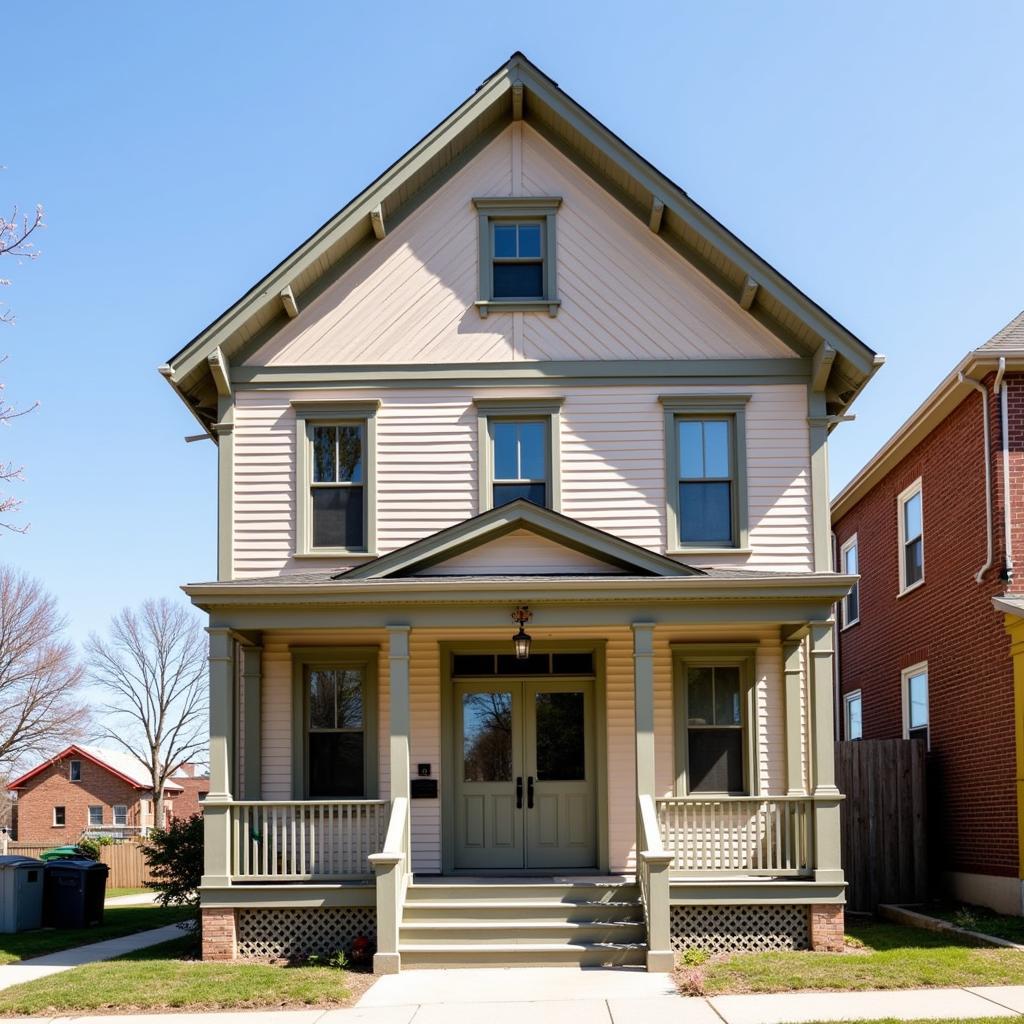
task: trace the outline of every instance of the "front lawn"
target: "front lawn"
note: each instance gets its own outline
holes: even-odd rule
[[[715,957],[700,966],[680,966],[676,975],[684,994],[766,993],[797,990],[850,991],[860,990],[1024,984],[1024,958],[1019,951],[964,944],[951,935],[882,922],[849,925],[845,953],[788,952],[748,954]]]
[[[148,905],[105,908],[103,925],[85,929],[48,929],[12,934],[0,934],[0,964],[23,960],[87,944],[98,942],[168,925],[187,919],[193,911],[187,908],[166,908]]]
[[[107,888],[105,895],[106,899],[122,896],[133,895],[137,895],[149,893],[155,895],[155,890],[144,887],[142,888]]]
[[[197,940],[188,936],[104,962],[96,963],[0,991],[0,1016],[17,1015],[50,1016],[74,1012],[101,1011],[211,1010],[350,1005],[373,981],[372,975],[353,973],[323,966],[286,967],[262,964],[201,962],[197,958]]]

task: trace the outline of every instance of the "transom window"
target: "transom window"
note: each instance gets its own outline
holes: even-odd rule
[[[493,419],[491,425],[493,453],[493,507],[498,507],[518,498],[525,498],[541,506],[548,506],[548,423],[543,420],[509,420]]]
[[[127,826],[127,805],[113,805],[113,824],[117,826]]]
[[[492,223],[492,296],[496,299],[542,299],[544,294],[543,224],[539,221],[515,223],[496,221]]]
[[[102,826],[103,822],[103,809],[102,805],[90,805],[88,808],[88,825],[94,827]]]
[[[81,782],[81,760],[71,760],[69,763],[69,781],[74,782]]]
[[[905,738],[913,739],[920,738],[929,740],[928,670],[926,663],[903,670]]]
[[[685,544],[732,544],[734,540],[734,498],[732,420],[727,417],[710,418],[682,416],[677,419],[679,466],[679,540]]]
[[[901,592],[907,590],[922,582],[924,578],[923,517],[923,507],[921,481],[918,480],[899,496],[899,525],[901,556],[900,569]]]
[[[854,535],[843,544],[841,550],[841,567],[843,572],[848,575],[859,575],[859,556],[857,535]],[[853,585],[850,593],[842,600],[842,619],[844,628],[854,624],[859,620],[859,581]]]
[[[308,785],[310,798],[361,797],[365,791],[364,670],[355,667],[311,668],[306,669],[306,688],[308,712]]]
[[[844,733],[847,740],[860,740],[863,734],[862,721],[862,692],[858,690],[844,695]]]
[[[742,699],[740,667],[735,665],[686,666],[688,786],[690,792],[742,792],[744,788]]]
[[[348,424],[313,424],[312,429],[312,522],[314,547],[340,547],[356,550],[365,545],[365,504],[363,470],[364,424]]]

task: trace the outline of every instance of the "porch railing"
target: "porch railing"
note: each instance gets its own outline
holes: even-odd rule
[[[779,876],[809,876],[814,872],[813,814],[814,801],[806,797],[771,796],[767,797],[669,798],[656,800],[660,836],[666,850],[672,855],[671,875],[713,876],[724,875]]]
[[[391,802],[380,800],[331,800],[295,802],[247,801],[230,803],[231,878],[238,881],[320,881],[372,878],[374,874],[369,857],[383,849]]]

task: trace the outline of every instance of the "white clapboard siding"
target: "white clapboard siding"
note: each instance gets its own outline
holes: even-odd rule
[[[250,365],[282,366],[571,359],[646,359],[767,358],[792,356],[792,351],[718,289],[541,136],[526,126],[512,126],[499,136],[320,295],[247,360]],[[558,195],[564,199],[557,216],[558,316],[511,314],[480,316],[473,304],[478,297],[478,228],[473,196]],[[521,174],[513,174],[513,147],[522,148]]]
[[[234,570],[237,577],[263,576],[309,568],[309,561],[294,561],[295,497],[294,490],[295,422],[290,399],[381,399],[378,417],[377,486],[378,553],[386,553],[477,514],[477,420],[472,398],[507,396],[508,388],[447,388],[438,390],[394,389],[383,391],[239,391],[237,398],[235,436]],[[607,385],[527,388],[522,395],[564,397],[561,419],[562,511],[570,517],[662,553],[666,547],[664,418],[657,394],[729,394],[724,386],[660,388]],[[740,389],[752,396],[747,408],[747,476],[751,555],[716,555],[717,563],[803,571],[812,567],[808,440],[806,392],[802,386],[758,384]],[[697,564],[716,564],[704,556]]]

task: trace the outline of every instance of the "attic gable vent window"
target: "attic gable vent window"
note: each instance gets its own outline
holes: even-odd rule
[[[556,212],[562,202],[559,197],[491,197],[473,199],[479,217],[479,293],[476,305],[484,318],[492,311],[546,312],[555,317],[559,306],[556,283],[556,243],[555,230]]]

